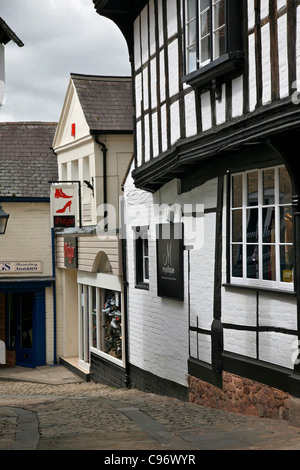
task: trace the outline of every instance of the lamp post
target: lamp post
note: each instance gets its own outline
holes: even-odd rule
[[[2,208],[1,203],[0,206],[0,235],[5,234],[6,229],[9,216]]]

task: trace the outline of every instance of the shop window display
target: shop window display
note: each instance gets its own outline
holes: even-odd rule
[[[114,291],[94,286],[80,285],[81,303],[81,317],[80,328],[81,336],[80,359],[88,364],[90,360],[90,350],[96,354],[108,356],[117,360],[122,360],[122,324],[121,301],[121,292]]]
[[[121,331],[122,327],[121,319],[120,298],[120,293],[107,292],[105,296],[105,300],[104,307],[102,310],[102,323],[104,332],[103,333],[101,348],[102,351],[121,360],[122,356],[122,335]]]

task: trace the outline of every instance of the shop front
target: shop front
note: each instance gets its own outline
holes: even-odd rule
[[[2,326],[1,335],[5,344],[6,354],[6,365],[11,367],[15,365],[25,367],[34,368],[46,364],[46,288],[51,287],[51,282],[39,281],[24,281],[22,282],[1,282],[0,289],[0,294],[2,301],[0,304],[0,321]]]
[[[76,372],[99,382],[121,386],[125,376],[126,363],[125,358],[125,330],[123,284],[123,279],[119,264],[120,258],[118,236],[110,237],[109,241],[102,241],[96,236],[65,237],[57,236],[56,258],[57,278],[62,289],[57,289],[58,315],[58,328],[61,333],[63,346],[59,353],[61,361]]]
[[[122,315],[123,296],[122,291],[122,285],[119,277],[108,274],[98,273],[88,273],[78,272],[77,276],[79,299],[79,359],[81,366],[85,367],[88,363],[92,375],[95,380],[100,379],[105,381],[106,375],[92,365],[101,363],[106,364],[105,370],[108,363],[121,367],[125,366],[123,350],[124,328],[124,323]]]

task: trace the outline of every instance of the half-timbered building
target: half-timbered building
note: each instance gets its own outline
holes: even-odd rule
[[[300,133],[300,113],[298,92],[300,87],[300,5],[298,0],[121,0],[94,0],[96,12],[113,20],[122,31],[127,42],[132,71],[135,111],[135,162],[123,188],[127,207],[128,297],[128,343],[131,381],[138,387],[188,396],[194,402],[262,416],[287,417],[300,392],[298,359],[299,329],[299,258],[300,254],[298,145]],[[162,230],[169,227],[169,237],[162,237]],[[145,208],[133,214],[129,211],[137,206]]]

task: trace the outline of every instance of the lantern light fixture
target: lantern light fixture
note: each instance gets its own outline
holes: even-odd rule
[[[0,205],[0,235],[6,234],[5,233],[9,216],[2,208],[1,203]]]

